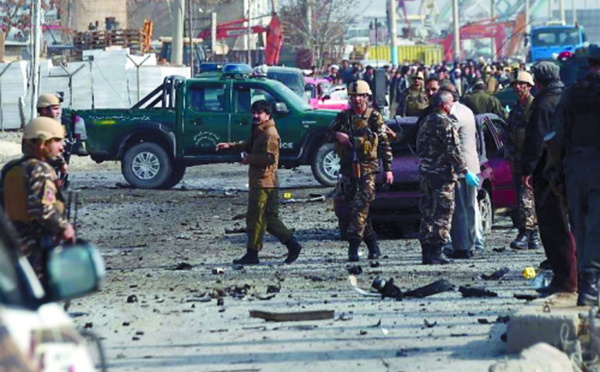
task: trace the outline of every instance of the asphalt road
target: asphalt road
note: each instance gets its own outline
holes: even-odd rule
[[[80,191],[82,201],[78,215],[79,235],[100,247],[109,270],[104,290],[72,302],[69,312],[79,327],[86,327],[101,336],[111,371],[356,371],[485,371],[493,362],[507,357],[502,336],[507,326],[500,318],[508,316],[526,302],[515,298],[514,293],[534,294],[528,283],[520,274],[525,266],[537,266],[544,258],[543,250],[520,252],[511,250],[507,245],[517,235],[508,218],[498,215],[492,233],[487,236],[485,253],[472,259],[458,261],[446,266],[425,266],[420,264],[420,249],[416,239],[381,237],[381,247],[385,257],[372,266],[366,259],[366,248],[362,247],[360,286],[368,290],[374,277],[391,278],[404,291],[444,278],[454,285],[454,290],[425,298],[400,301],[361,296],[348,283],[346,243],[340,241],[332,201],[282,204],[280,210],[283,219],[305,247],[300,258],[294,265],[282,266],[286,248],[269,236],[261,253],[262,265],[236,270],[230,262],[245,251],[244,216],[246,205],[246,169],[236,164],[202,166],[190,169],[182,183],[173,190],[139,190],[123,187],[118,165],[75,165],[72,171],[72,189]],[[283,184],[298,202],[315,194],[329,194],[331,189],[318,186],[306,166],[296,170],[284,170],[279,174]],[[315,310],[334,310],[333,319],[313,321],[272,322],[250,317],[249,310],[292,312]],[[497,298],[463,298],[457,290],[459,286],[481,287],[497,293]],[[505,267],[511,270],[499,280],[486,281],[480,277]],[[212,274],[215,268],[223,269],[223,274]]]

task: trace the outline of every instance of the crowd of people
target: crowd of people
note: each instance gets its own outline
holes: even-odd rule
[[[468,61],[450,69],[442,64],[432,67],[416,64],[387,69],[387,86],[396,114],[417,116],[417,154],[420,160],[420,189],[419,208],[422,216],[419,235],[423,265],[450,264],[449,259],[468,259],[482,252],[485,244],[477,204],[480,164],[477,150],[475,114],[492,112],[508,120],[506,156],[510,163],[518,202],[518,235],[510,247],[516,249],[539,249],[539,235],[547,257],[547,264],[554,274],[552,283],[537,290],[542,293],[579,292],[578,305],[597,305],[600,276],[600,234],[596,231],[600,226],[600,124],[600,48],[593,45],[588,48],[590,74],[564,91],[558,65],[552,62],[538,62],[529,71],[520,66],[488,66]],[[22,158],[6,165],[2,171],[5,211],[21,238],[24,254],[30,258],[39,276],[44,277],[44,268],[40,264],[50,248],[63,241],[75,241],[74,229],[66,218],[59,174],[68,172],[63,156],[64,127],[60,123],[60,98],[51,94],[40,96],[37,105],[40,117],[33,119],[24,129]],[[348,241],[348,261],[359,261],[358,248],[363,241],[367,246],[369,259],[381,258],[381,252],[370,221],[369,208],[375,197],[375,175],[381,172],[385,183],[394,183],[390,141],[393,136],[379,111],[372,105],[374,69],[368,66],[363,70],[344,61],[341,66],[329,65],[330,81],[346,83],[351,104],[349,109],[339,112],[329,127],[324,140],[333,143],[340,160],[340,188],[351,208],[344,238]],[[287,247],[286,265],[296,262],[302,250],[301,244],[278,217],[278,170],[280,139],[269,102],[259,101],[252,105],[253,129],[249,140],[238,143],[219,143],[215,150],[236,149],[243,151],[242,164],[249,165],[249,196],[246,220],[248,237],[247,252],[234,264],[257,265],[265,231],[272,234]],[[512,84],[517,97],[508,114],[491,92]]]

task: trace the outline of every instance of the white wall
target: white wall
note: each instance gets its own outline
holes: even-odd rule
[[[71,102],[74,109],[90,109],[92,105],[92,94],[95,108],[127,108],[133,106],[138,101],[137,80],[137,70],[135,64],[127,57],[129,56],[139,65],[146,57],[151,56],[139,67],[139,97],[142,98],[156,88],[166,76],[175,75],[190,76],[190,68],[183,67],[158,66],[154,54],[139,56],[132,56],[127,49],[109,51],[95,50],[84,52],[84,60],[89,56],[93,56],[93,61],[73,62],[63,67],[53,66],[49,60],[43,62],[40,67],[40,93],[63,91],[66,97],[62,107],[69,107]],[[0,73],[8,66],[8,70],[0,77],[0,129],[15,129],[21,127],[18,102],[20,97],[25,98],[25,110],[26,120],[30,120],[30,99],[28,89],[28,62],[22,61],[9,64],[0,64]],[[72,87],[70,90],[68,74],[72,75]]]

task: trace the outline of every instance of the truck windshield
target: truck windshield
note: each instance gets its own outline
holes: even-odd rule
[[[577,28],[548,28],[550,29],[534,30],[532,33],[532,45],[536,47],[551,46],[558,46],[575,45],[580,43],[580,30]]]
[[[289,88],[282,83],[274,80],[273,83],[272,88],[275,93],[281,97],[285,97],[286,100],[293,106],[302,111],[312,110],[312,108],[306,101],[301,98]]]

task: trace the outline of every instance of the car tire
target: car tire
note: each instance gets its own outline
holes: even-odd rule
[[[143,142],[135,145],[127,150],[122,160],[122,173],[128,183],[137,188],[146,189],[155,189],[159,188],[166,183],[171,175],[173,166],[170,158],[164,148],[155,143],[149,142]]]
[[[493,223],[493,207],[490,194],[486,188],[479,191],[478,200],[478,205],[480,217],[480,222],[482,226],[484,234],[487,234],[491,232]]]
[[[174,161],[172,171],[170,176],[164,184],[159,187],[162,189],[169,189],[177,185],[183,178],[185,174],[186,168],[186,164],[182,162]]]
[[[312,160],[311,167],[315,179],[324,186],[334,186],[337,182],[338,176],[340,169],[340,160],[334,150],[334,147],[332,143],[324,143],[319,148]]]

